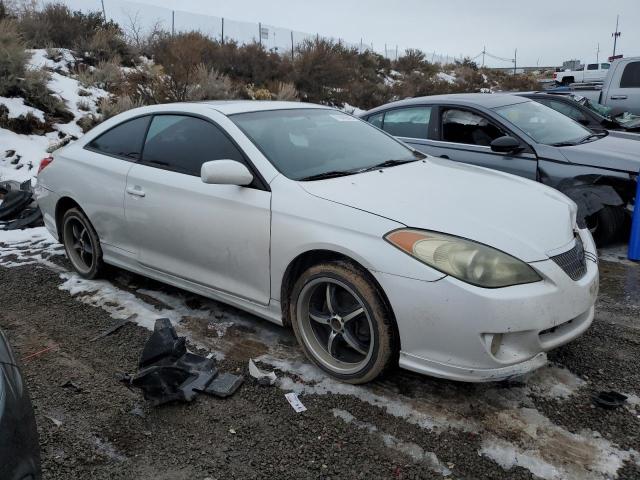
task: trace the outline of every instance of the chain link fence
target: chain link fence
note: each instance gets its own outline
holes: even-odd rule
[[[127,0],[52,0],[46,3],[64,3],[71,9],[85,12],[94,11],[102,11],[108,20],[112,20],[119,24],[128,34],[134,30],[140,35],[156,29],[177,33],[196,30],[218,41],[235,41],[240,44],[256,42],[262,44],[265,49],[284,54],[293,52],[304,41],[319,38],[335,41],[362,51],[368,50],[376,52],[392,60],[396,59],[405,53],[405,49],[394,44],[376,45],[363,39],[354,43],[341,38],[324,36],[317,33],[307,33],[266,24],[239,21],[226,18],[171,9]],[[463,56],[454,56],[433,52],[425,52],[426,59],[433,63],[452,63],[456,60],[461,60]]]

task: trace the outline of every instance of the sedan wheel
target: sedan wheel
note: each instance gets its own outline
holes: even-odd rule
[[[390,317],[376,289],[364,275],[348,264],[333,263],[315,266],[303,274],[295,285],[291,313],[295,333],[307,356],[321,368],[339,379],[354,383],[363,383],[376,377],[390,362],[394,337]]]
[[[62,223],[62,233],[63,241],[67,255],[74,269],[82,276],[89,279],[95,278],[99,273],[102,267],[102,252],[99,240],[96,233],[86,216],[78,209],[72,208],[65,213]]]

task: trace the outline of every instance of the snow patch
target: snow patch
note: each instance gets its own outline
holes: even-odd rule
[[[382,432],[378,433],[379,429],[373,424],[356,419],[350,412],[340,409],[333,409],[332,411],[335,417],[342,419],[345,423],[352,424],[358,428],[365,430],[371,434],[378,434],[386,447],[391,448],[409,456],[413,461],[427,464],[432,470],[445,476],[449,476],[452,472],[447,468],[442,465],[435,453],[425,450],[414,442],[405,442],[390,434]]]
[[[59,255],[63,253],[63,247],[50,234],[45,227],[39,227],[30,229],[20,230],[0,231],[0,265],[8,268],[33,264],[42,264],[55,270],[60,270],[60,267],[49,261],[47,258],[52,255]]]
[[[45,122],[44,112],[36,108],[26,105],[23,99],[18,97],[14,98],[0,97],[0,105],[6,106],[8,110],[8,118],[16,118],[30,114],[42,122]]]
[[[46,68],[44,69],[59,71],[67,73],[69,72],[69,65],[73,65],[75,62],[75,58],[70,50],[62,48],[49,50],[61,58],[57,61],[48,57],[48,53],[46,49],[33,49],[29,51],[32,55],[29,61],[29,67],[32,69],[39,69]]]
[[[351,105],[347,103],[344,103],[340,109],[346,113],[347,113],[354,116],[358,116],[366,112],[365,111],[365,110],[359,108]]]
[[[566,399],[573,395],[578,389],[586,385],[586,382],[566,369],[561,367],[547,366],[536,371],[529,375],[526,384],[528,389],[535,395],[549,398]]]
[[[444,81],[450,84],[452,84],[456,82],[456,77],[452,75],[448,74],[444,72],[439,72],[435,75],[439,80]]]

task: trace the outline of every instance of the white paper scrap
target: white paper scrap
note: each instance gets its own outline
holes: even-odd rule
[[[298,397],[297,393],[293,392],[292,392],[285,394],[285,397],[292,407],[296,413],[299,413],[307,410]]]

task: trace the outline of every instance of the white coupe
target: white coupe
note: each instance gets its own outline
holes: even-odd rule
[[[331,375],[348,383],[368,382],[393,365],[434,376],[464,381],[500,380],[527,372],[545,364],[547,351],[580,336],[592,323],[598,286],[597,253],[589,231],[576,226],[576,205],[557,191],[516,176],[422,155],[369,124],[332,108],[304,103],[234,101],[169,104],[133,109],[108,120],[41,163],[36,192],[48,230],[63,243],[73,268],[85,278],[98,277],[105,262],[244,309],[273,322],[292,327],[306,356]]]

